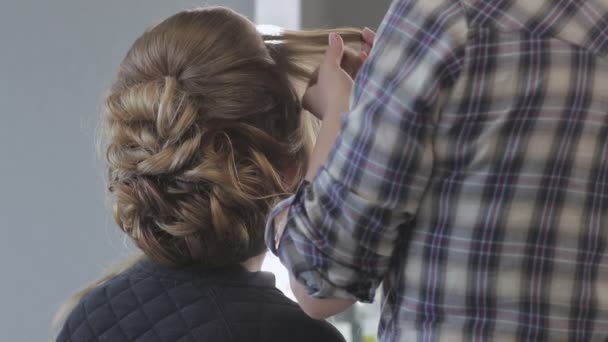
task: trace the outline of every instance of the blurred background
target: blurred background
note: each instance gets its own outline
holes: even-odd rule
[[[95,134],[101,100],[121,59],[133,41],[147,27],[180,10],[203,5],[225,5],[247,16],[259,24],[271,24],[293,29],[344,26],[377,28],[391,0],[238,0],[216,1],[170,0],[0,0],[0,215],[2,219],[0,245],[0,340],[16,342],[48,341],[50,319],[60,303],[76,290],[100,276],[108,266],[128,255],[130,248],[113,222],[105,204],[102,165],[95,149]],[[331,320],[351,342],[375,341],[379,305],[357,305],[353,310]],[[277,260],[269,257],[264,268],[277,274],[277,286],[289,294],[286,274]]]

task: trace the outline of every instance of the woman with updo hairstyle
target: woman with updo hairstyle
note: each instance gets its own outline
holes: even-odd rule
[[[336,32],[348,43],[361,43],[361,31],[352,29],[329,31],[285,31],[272,35],[262,35],[248,19],[226,8],[211,7],[180,12],[148,30],[135,41],[122,62],[104,103],[102,138],[107,166],[107,187],[115,222],[142,252],[74,296],[58,311],[55,321],[60,341],[343,341],[341,335],[328,323],[310,318],[294,303],[275,288],[273,275],[260,271],[266,249],[263,236],[268,211],[280,200],[293,192],[304,175],[308,156],[314,144],[316,122],[301,106],[302,91],[314,80],[314,72],[326,48],[329,32]],[[351,50],[345,57],[345,64],[355,73],[366,54]]]

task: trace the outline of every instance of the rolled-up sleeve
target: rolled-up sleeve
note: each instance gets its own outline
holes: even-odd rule
[[[433,148],[434,116],[439,110],[439,100],[448,92],[460,73],[467,28],[463,7],[455,0],[402,0],[394,1],[379,30],[373,51],[357,77],[349,114],[345,113],[341,130],[328,160],[311,183],[304,182],[295,195],[280,203],[271,214],[267,229],[267,242],[298,281],[305,285],[312,296],[323,298],[328,297],[351,298],[366,302],[373,300],[376,289],[386,273],[400,234],[415,216],[432,174],[433,166]],[[289,207],[285,229],[275,250],[274,231],[277,215]]]

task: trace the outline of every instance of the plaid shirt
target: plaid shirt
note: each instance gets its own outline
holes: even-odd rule
[[[277,214],[289,206],[286,229],[277,252],[282,261],[314,297],[352,297],[369,303],[379,285],[383,281],[383,307],[379,334],[381,341],[563,341],[606,341],[608,333],[608,0],[395,0],[379,30],[376,45],[356,81],[350,112],[345,114],[342,129],[330,157],[313,182],[303,184],[294,196],[280,203],[271,214],[267,232],[268,245],[274,246],[273,235]]]

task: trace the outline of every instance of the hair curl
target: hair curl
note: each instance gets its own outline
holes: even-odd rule
[[[106,102],[105,119],[110,193],[113,199],[113,212],[116,221],[146,255],[166,265],[175,266],[194,264],[215,267],[241,262],[264,251],[263,229],[267,214],[279,196],[288,193],[304,172],[310,141],[305,120],[293,79],[310,77],[311,73],[303,64],[294,62],[295,57],[322,51],[305,47],[315,44],[289,44],[289,40],[319,38],[319,35],[284,34],[282,42],[266,43],[252,25],[243,17],[226,8],[208,8],[179,13],[151,29],[138,39],[125,58]],[[292,167],[293,177],[286,177]]]

